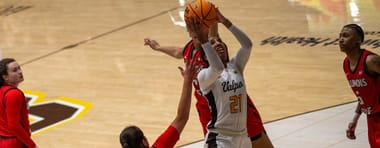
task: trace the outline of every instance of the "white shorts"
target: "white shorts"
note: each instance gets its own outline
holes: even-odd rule
[[[224,130],[220,130],[214,129],[212,130],[208,129],[208,132],[205,139],[205,143],[204,148],[252,148],[251,140],[250,139],[246,131],[235,134],[236,133],[227,132]]]

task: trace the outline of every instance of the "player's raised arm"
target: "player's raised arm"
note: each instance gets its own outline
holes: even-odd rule
[[[209,87],[215,82],[219,75],[223,72],[224,66],[223,62],[222,61],[215,50],[214,49],[208,39],[208,29],[203,29],[200,20],[197,18],[190,18],[187,23],[187,28],[191,35],[193,39],[193,40],[197,41],[201,44],[202,48],[205,53],[209,63],[209,67],[202,69],[199,73],[197,77],[200,83],[201,90],[208,90]]]
[[[195,76],[195,60],[192,61],[186,61],[185,65],[186,65],[185,69],[179,67],[181,73],[183,77],[183,83],[181,97],[178,104],[177,110],[177,114],[171,125],[176,128],[179,134],[182,132],[189,118],[189,115],[191,103],[192,81]]]
[[[145,38],[144,41],[144,45],[148,46],[152,49],[156,51],[159,51],[164,53],[168,55],[177,59],[179,59],[183,58],[182,49],[183,49],[182,47],[172,46],[160,46],[160,45],[156,40],[149,38]]]
[[[235,64],[242,73],[245,67],[245,66],[249,59],[252,47],[252,42],[249,37],[236,26],[220,12],[218,8],[216,10],[217,16],[217,20],[220,24],[221,22],[225,27],[231,31],[231,32],[239,42],[241,46],[236,54],[232,59],[231,61]]]

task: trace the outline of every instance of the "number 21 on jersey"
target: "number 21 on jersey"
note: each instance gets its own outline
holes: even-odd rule
[[[230,112],[233,113],[239,113],[241,112],[242,100],[242,95],[240,94],[238,95],[230,96],[229,99],[231,101],[230,106]]]

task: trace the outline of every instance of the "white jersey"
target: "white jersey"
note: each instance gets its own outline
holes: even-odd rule
[[[227,63],[226,68],[214,49],[212,47],[210,41],[201,45],[207,57],[210,66],[201,70],[197,76],[199,81],[201,93],[208,99],[211,112],[212,118],[208,125],[208,129],[220,129],[235,132],[242,132],[246,131],[247,109],[247,94],[243,74],[244,68],[249,58],[251,50],[252,44],[249,38],[242,32],[239,29],[232,25],[229,29],[234,35],[242,46],[238,51],[231,61]]]
[[[240,71],[238,71],[234,65],[229,63],[223,71],[220,76],[210,89],[207,94],[204,94],[209,102],[209,106],[212,114],[212,120],[208,123],[208,128],[215,128],[226,129],[232,131],[240,132],[245,131],[247,123],[246,119],[247,115],[247,94],[244,80]]]

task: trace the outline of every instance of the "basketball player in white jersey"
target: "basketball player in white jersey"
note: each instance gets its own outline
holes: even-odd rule
[[[198,40],[202,43],[202,47],[207,57],[210,66],[201,70],[198,75],[198,78],[202,95],[206,96],[211,110],[212,118],[207,127],[208,131],[205,140],[205,147],[210,148],[252,148],[251,143],[246,129],[247,115],[247,93],[243,75],[244,68],[249,58],[252,46],[252,42],[247,36],[220,13],[217,8],[217,22],[222,23],[225,27],[229,29],[240,43],[241,47],[231,61],[229,59],[227,47],[218,37],[209,40],[206,32],[202,31],[199,19],[190,19],[187,25],[188,25],[189,32],[194,32],[193,38]]]

